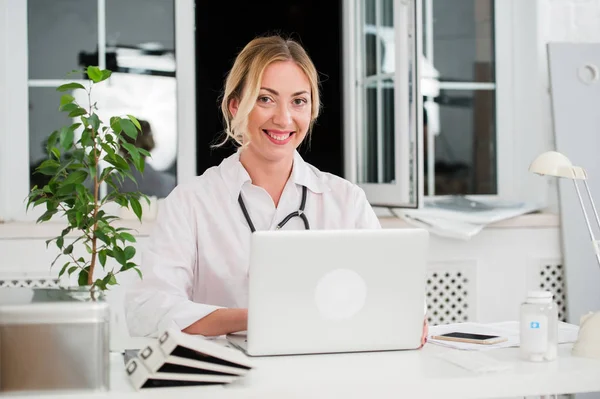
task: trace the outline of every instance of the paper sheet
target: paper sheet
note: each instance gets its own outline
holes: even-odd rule
[[[464,350],[482,351],[501,348],[512,347],[517,347],[520,345],[519,330],[519,321],[506,321],[508,322],[491,323],[487,324],[473,323],[457,323],[430,327],[429,332],[428,342],[438,345],[448,347]],[[495,335],[506,337],[507,341],[491,345],[475,344],[432,339],[431,336],[439,335],[451,332],[460,332],[480,334]],[[576,342],[579,329],[576,325],[560,322],[558,330],[558,343],[565,343]]]

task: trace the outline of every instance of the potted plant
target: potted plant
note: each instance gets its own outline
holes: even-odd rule
[[[37,219],[38,223],[46,222],[57,214],[65,216],[67,225],[58,236],[46,241],[47,246],[54,241],[60,252],[52,263],[51,267],[61,258],[66,259],[59,272],[59,278],[65,274],[78,276],[78,286],[89,288],[91,299],[96,299],[96,292],[102,292],[112,285],[117,284],[117,274],[134,269],[142,279],[141,270],[132,260],[137,250],[131,244],[137,240],[125,227],[115,227],[113,223],[120,218],[106,212],[107,205],[112,202],[124,207],[129,207],[141,222],[143,210],[139,200],[144,199],[150,204],[148,197],[138,192],[120,192],[120,184],[126,179],[136,180],[130,171],[132,167],[143,174],[146,156],[150,156],[149,152],[126,141],[125,136],[135,139],[141,132],[140,124],[134,116],[111,116],[108,122],[99,119],[97,104],[92,102],[93,87],[111,77],[111,71],[89,66],[86,71],[89,81],[88,87],[76,82],[65,84],[56,89],[60,92],[69,92],[73,90],[84,90],[87,94],[88,104],[79,104],[73,96],[67,93],[61,96],[59,111],[67,113],[69,118],[76,118],[77,122],[52,132],[48,137],[46,147],[48,158],[37,167],[35,173],[44,174],[48,182],[41,187],[34,186],[27,197],[27,208],[45,205],[46,211]],[[74,256],[74,247],[84,246],[88,256]],[[111,189],[105,197],[100,197],[101,183],[107,184]],[[113,258],[118,264],[117,268],[106,267],[108,258]],[[64,240],[69,233],[77,233],[74,242]]]

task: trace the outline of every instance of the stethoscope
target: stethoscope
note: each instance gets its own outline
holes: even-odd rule
[[[309,223],[304,211],[307,195],[307,190],[306,186],[302,186],[302,197],[300,206],[298,211],[293,212],[286,216],[276,227],[276,229],[281,229],[288,221],[294,217],[299,217],[303,220],[306,230],[310,229]],[[254,233],[256,230],[245,206],[241,193],[240,193],[238,198],[238,202],[241,208],[245,218],[252,233]]]

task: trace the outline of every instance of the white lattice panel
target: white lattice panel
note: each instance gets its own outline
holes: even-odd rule
[[[428,270],[427,279],[426,297],[428,310],[428,321],[430,325],[435,325],[469,321],[473,319],[474,312],[475,290],[475,281],[474,270],[469,267],[460,267],[460,265],[448,264],[442,264]]]
[[[547,263],[540,266],[539,285],[539,289],[548,291],[552,293],[554,300],[558,307],[558,316],[559,320],[567,322],[567,300],[565,287],[564,268],[562,264],[554,263]]]
[[[15,279],[0,279],[0,288],[16,288],[20,287],[31,288],[44,288],[59,287],[59,279],[45,277],[43,278],[37,278]]]

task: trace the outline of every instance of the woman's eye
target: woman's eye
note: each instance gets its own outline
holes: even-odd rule
[[[297,106],[303,105],[307,103],[307,100],[302,98],[296,98],[298,99],[294,99],[294,101],[293,101],[295,105],[299,105]]]
[[[269,97],[265,96],[260,96],[258,99],[259,102],[264,103],[268,103],[272,100]]]

